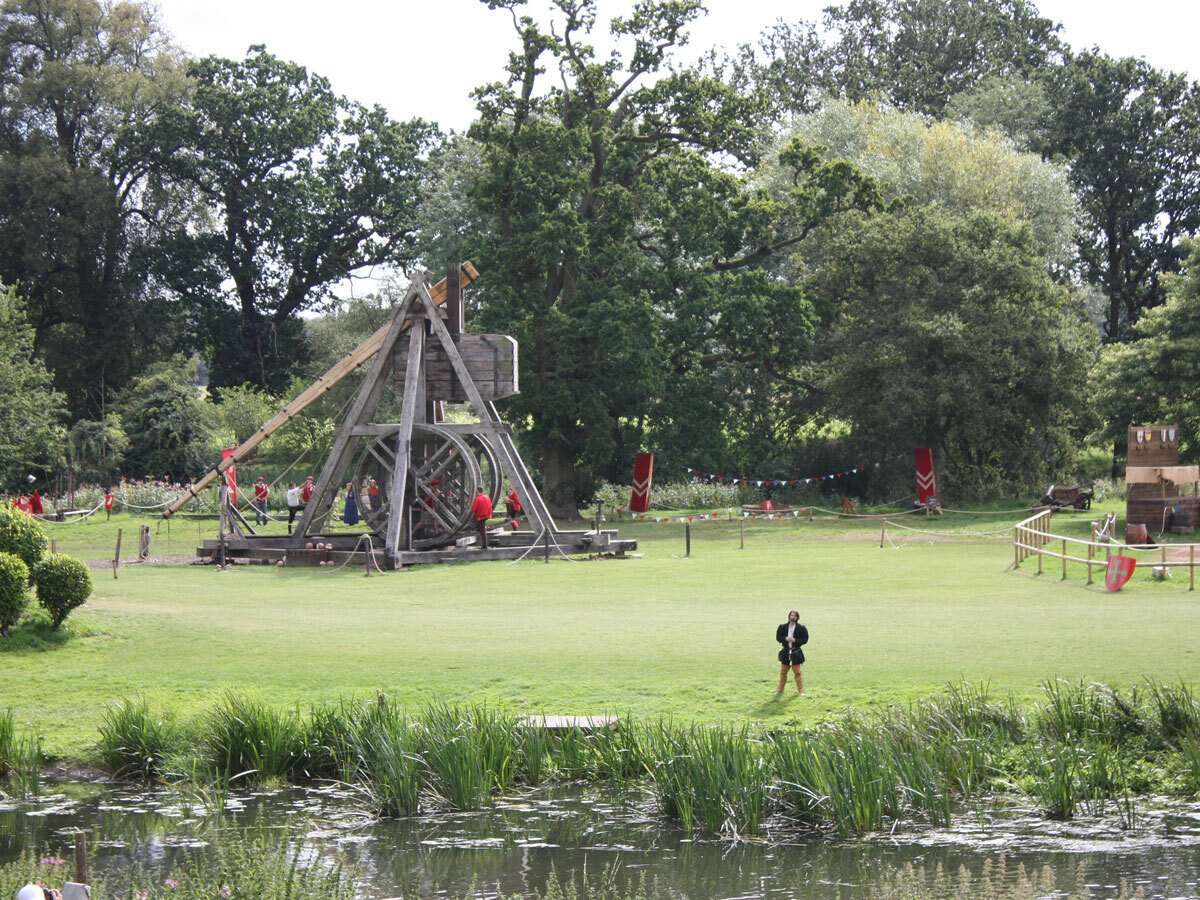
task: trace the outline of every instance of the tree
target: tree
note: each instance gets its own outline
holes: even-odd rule
[[[45,472],[53,467],[61,450],[63,431],[61,424],[64,403],[62,395],[54,391],[51,377],[44,364],[33,356],[34,333],[26,318],[24,306],[13,288],[0,285],[0,484],[10,490],[24,488],[26,475],[34,471]]]
[[[106,485],[115,483],[122,469],[125,455],[130,447],[130,441],[122,425],[120,416],[111,411],[101,420],[78,420],[67,435],[68,464],[71,468],[72,475],[84,481]]]
[[[1178,239],[1200,228],[1200,89],[1180,75],[1162,72],[1135,58],[1114,59],[1095,51],[1073,55],[1052,80],[1048,152],[1061,154],[1070,160],[1071,179],[1090,224],[1079,245],[1083,278],[1103,288],[1109,302],[1104,331],[1109,342],[1123,339],[1142,311],[1163,302],[1162,274],[1177,271],[1183,255]]]
[[[993,213],[980,212],[958,217],[928,206],[880,216],[839,229],[822,269],[814,276],[813,291],[840,313],[816,350],[829,407],[852,424],[855,444],[884,454],[921,445],[931,447],[960,495],[1031,486],[1070,463],[1074,441],[1092,424],[1077,418],[1097,340],[1067,288],[1054,283],[1045,271],[1044,259],[1029,229],[1012,225]]]
[[[815,112],[795,119],[781,141],[797,138],[824,147],[827,155],[852,162],[883,185],[883,197],[889,201],[904,200],[919,206],[935,204],[948,212],[962,216],[978,210],[990,210],[1016,225],[1028,224],[1047,261],[1063,272],[1071,265],[1078,233],[1079,207],[1071,192],[1067,167],[1044,160],[1037,154],[1018,150],[1011,141],[995,132],[982,132],[967,124],[935,120],[885,105],[832,100]],[[760,169],[759,177],[770,187],[781,179],[778,164],[772,156]]]
[[[824,84],[829,93],[855,100],[884,97],[901,107],[940,117],[950,99],[975,85],[986,75],[1031,79],[1055,63],[1063,51],[1058,25],[1039,15],[1036,6],[1026,0],[851,0],[843,6],[827,8],[824,28],[835,36],[823,55],[821,67]]]
[[[6,0],[0,7],[0,86],[4,99],[0,123],[0,280],[19,284],[27,297],[38,348],[77,417],[102,418],[110,395],[133,373],[172,345],[176,329],[167,300],[147,281],[144,251],[158,216],[172,205],[169,196],[152,188],[143,159],[116,153],[118,134],[178,100],[185,82],[180,54],[160,30],[149,4],[92,0]]]
[[[1167,299],[1162,305],[1144,312],[1135,325],[1133,339],[1125,344],[1114,344],[1106,347],[1099,366],[1095,369],[1095,396],[1101,412],[1101,436],[1124,446],[1128,425],[1175,422],[1180,428],[1181,460],[1194,462],[1200,459],[1200,242],[1189,240],[1182,245],[1188,256],[1183,274],[1162,276]]]
[[[195,87],[186,106],[168,110],[127,138],[126,153],[147,158],[160,175],[195,192],[211,212],[203,218],[180,223],[165,243],[163,277],[195,310],[197,336],[215,385],[230,386],[249,382],[268,390],[281,390],[306,357],[298,313],[318,307],[337,283],[372,265],[405,265],[414,259],[415,227],[425,155],[436,129],[418,120],[397,124],[379,107],[367,109],[333,93],[327,80],[255,46],[242,62],[208,56],[189,67]]]
[[[124,471],[149,476],[169,475],[175,481],[190,481],[211,467],[217,449],[214,428],[214,411],[198,386],[198,369],[195,361],[178,356],[155,365],[131,381],[116,400],[130,443]]]
[[[649,2],[611,23],[614,38],[630,48],[600,60],[589,42],[596,12],[593,0],[555,0],[562,21],[549,33],[516,12],[522,0],[488,0],[489,7],[510,10],[520,43],[508,64],[508,79],[477,91],[479,118],[468,134],[478,144],[482,167],[471,188],[476,207],[495,227],[470,243],[488,263],[476,288],[482,327],[513,334],[521,342],[521,394],[507,403],[513,421],[529,422],[529,439],[541,464],[544,495],[554,514],[571,517],[596,475],[622,473],[653,417],[697,414],[702,402],[678,391],[680,374],[722,365],[753,366],[789,354],[811,329],[810,309],[800,292],[767,276],[762,262],[796,243],[840,209],[873,205],[878,186],[846,164],[830,162],[800,143],[788,148],[786,163],[795,177],[791,188],[775,199],[752,189],[729,167],[752,162],[759,103],[696,71],[662,72],[672,48],[684,40],[687,25],[700,13],[699,2]],[[540,79],[550,65],[557,68],[559,81],[543,90]]]

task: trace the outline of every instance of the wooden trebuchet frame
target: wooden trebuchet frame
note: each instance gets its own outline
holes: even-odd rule
[[[291,401],[277,414],[240,445],[216,467],[188,488],[187,492],[163,511],[165,518],[173,515],[222,475],[224,471],[245,457],[267,438],[331,389],[348,375],[380,351],[392,323],[389,319],[389,324],[384,325],[320,377],[308,388]],[[429,290],[433,303],[439,306],[445,303],[448,295],[448,279],[444,278]],[[478,278],[478,272],[470,261],[460,263],[462,282],[465,286]],[[411,326],[411,319],[402,322],[402,329]]]
[[[508,335],[469,333],[462,328],[461,284],[478,276],[468,262],[451,268],[446,280],[430,288],[428,273],[418,273],[384,327],[298,399],[324,389],[372,355],[370,367],[352,399],[296,527],[288,535],[240,533],[200,548],[199,555],[212,557],[215,552],[283,565],[366,564],[395,568],[417,563],[472,559],[521,559],[537,551],[540,558],[581,553],[623,554],[637,546],[635,541],[620,540],[616,530],[565,531],[558,528],[516,446],[510,427],[501,418],[494,401],[518,393],[518,346]],[[488,547],[478,546],[470,500],[481,490],[499,506],[505,479],[519,495],[528,527],[511,520],[485,531]],[[324,531],[340,486],[347,477],[355,487],[369,532]],[[479,421],[449,422],[444,419],[444,403],[469,404]],[[384,395],[400,396],[399,423],[376,420]],[[249,441],[235,452],[235,457],[253,448]],[[228,462],[210,474],[209,482],[220,475]],[[268,422],[258,440],[274,429]],[[375,498],[365,490],[374,480]],[[285,412],[295,413],[296,401]]]

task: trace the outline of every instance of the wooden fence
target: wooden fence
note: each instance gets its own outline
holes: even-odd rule
[[[1134,555],[1142,565],[1141,555],[1149,556],[1147,562],[1164,566],[1168,569],[1188,567],[1189,571],[1189,590],[1195,590],[1197,544],[1165,544],[1158,547],[1144,547],[1119,543],[1068,537],[1052,533],[1050,527],[1053,510],[1046,509],[1015,525],[1013,539],[1015,568],[1030,557],[1036,555],[1038,574],[1043,574],[1045,558],[1061,560],[1062,579],[1066,579],[1068,562],[1087,566],[1087,584],[1093,584],[1093,566],[1098,566],[1102,573],[1112,555]],[[1168,559],[1168,549],[1173,555]]]

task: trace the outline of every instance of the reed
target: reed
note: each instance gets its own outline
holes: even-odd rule
[[[0,712],[0,778],[6,778],[13,767],[16,756],[16,732],[12,708]]]
[[[44,761],[41,738],[37,732],[30,730],[14,739],[8,779],[10,789],[20,800],[40,796],[41,790],[41,767]]]
[[[661,807],[667,815],[679,819],[685,829],[690,830],[697,824],[712,833],[757,834],[765,817],[768,788],[768,769],[761,740],[750,738],[747,728],[691,726],[685,730],[660,724],[653,741],[657,758],[651,768],[653,783]]]
[[[134,700],[127,698],[109,705],[102,715],[99,729],[100,737],[96,747],[102,765],[118,777],[136,777],[146,781],[162,776],[164,761],[180,748],[180,731],[170,713],[153,713],[145,699]]]
[[[1182,740],[1185,741],[1200,733],[1200,706],[1197,702],[1194,691],[1182,682],[1177,685],[1171,685],[1149,682],[1148,687],[1159,733],[1166,746],[1173,745]]]
[[[271,706],[258,699],[227,692],[202,724],[204,755],[214,774],[232,780],[246,777],[259,782],[272,779],[287,779],[296,780],[305,775],[307,736],[303,721],[296,709],[282,709]]]
[[[415,748],[414,729],[401,713],[366,717],[354,733],[355,782],[361,786],[378,814],[386,816],[407,816],[417,813],[422,783],[422,761]]]

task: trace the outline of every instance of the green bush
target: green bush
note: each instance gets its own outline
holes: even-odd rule
[[[32,516],[20,510],[10,507],[0,507],[0,552],[14,554],[21,558],[31,572],[46,553],[48,544],[45,535]]]
[[[29,569],[20,557],[12,553],[0,552],[0,636],[7,637],[11,626],[16,624],[20,617],[26,602],[29,579]]]
[[[62,555],[47,556],[34,570],[38,601],[50,614],[53,626],[56,630],[73,610],[84,603],[93,591],[93,584],[90,572],[85,564],[73,558]]]

